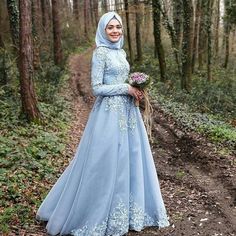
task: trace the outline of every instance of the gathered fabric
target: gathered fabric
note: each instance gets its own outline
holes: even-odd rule
[[[162,197],[158,178],[147,134],[139,108],[135,106],[133,97],[128,94],[129,85],[125,82],[129,75],[130,66],[126,59],[126,52],[120,46],[122,42],[113,47],[98,38],[98,46],[93,53],[91,71],[91,87],[96,99],[90,114],[81,139],[75,153],[74,157],[47,195],[37,211],[36,218],[47,222],[46,228],[49,235],[64,235],[68,234],[76,236],[122,236],[130,230],[140,231],[147,226],[165,227],[169,225],[168,217]],[[109,13],[101,19],[100,27],[104,28],[105,23],[116,13]],[[107,46],[102,46],[103,42]]]

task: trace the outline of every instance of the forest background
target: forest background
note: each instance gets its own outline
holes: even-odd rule
[[[179,122],[183,129],[197,131],[216,144],[223,155],[235,154],[236,132],[236,108],[236,0],[110,0],[1,0],[0,5],[0,162],[0,180],[1,184],[0,195],[0,231],[9,233],[13,226],[20,225],[26,229],[34,220],[34,214],[48,188],[42,180],[46,177],[51,184],[55,179],[55,173],[61,165],[60,161],[54,162],[63,152],[67,139],[66,133],[72,114],[69,101],[63,95],[63,91],[67,86],[70,75],[68,71],[68,59],[71,55],[81,53],[94,46],[94,39],[96,27],[100,16],[105,12],[115,10],[122,16],[125,32],[125,49],[127,53],[127,58],[131,65],[131,71],[140,71],[149,74],[152,79],[150,91],[153,100],[159,104],[165,113],[170,115]]]

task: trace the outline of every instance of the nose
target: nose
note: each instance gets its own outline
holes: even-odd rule
[[[118,31],[117,27],[114,27],[113,30],[113,32],[118,32]]]

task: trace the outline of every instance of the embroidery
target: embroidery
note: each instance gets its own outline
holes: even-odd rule
[[[129,226],[129,213],[127,205],[126,207],[125,205],[121,199],[120,200],[117,206],[115,207],[109,217],[107,225],[108,226],[107,228],[106,235],[118,236],[121,235],[126,234],[124,233],[128,232]]]
[[[155,226],[164,227],[169,226],[169,223],[164,206],[158,214],[155,214],[155,219],[149,216],[134,200],[132,194],[130,194],[129,207],[125,205],[124,201],[120,199],[116,206],[108,217],[106,217],[104,221],[99,224],[89,227],[88,223],[83,227],[79,229],[72,230],[71,233],[74,236],[119,236],[123,235],[128,232],[129,229],[132,229],[138,231],[142,230],[145,226]]]
[[[128,96],[111,96],[109,97],[104,97],[105,107],[106,107],[105,110],[108,111],[113,112],[117,112],[117,113],[119,117],[119,127],[121,131],[127,131],[128,127],[131,131],[134,130],[136,127],[136,123],[137,123],[136,119],[135,108],[132,97]]]
[[[91,77],[92,81],[91,82],[93,90],[95,95],[113,95],[128,94],[128,85],[123,82],[128,78],[129,72],[129,64],[125,58],[123,50],[112,50],[104,47],[100,47],[95,49],[93,54],[92,65]]]
[[[128,77],[129,71],[129,64],[126,59],[126,54],[124,50],[114,50],[104,47],[100,47],[95,50],[93,55],[92,76],[92,86],[94,95],[98,96],[95,102],[93,110],[94,112],[104,101],[105,105],[105,111],[110,112],[116,112],[118,116],[119,127],[121,131],[127,131],[129,127],[129,130],[134,130],[136,126],[136,113],[135,108],[132,97],[128,95],[128,91],[129,85],[123,82]]]

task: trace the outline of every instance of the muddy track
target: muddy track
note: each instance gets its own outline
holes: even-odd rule
[[[179,128],[177,123],[170,117],[166,116],[158,104],[154,104],[155,112],[155,119],[154,130],[157,142],[154,149],[158,155],[154,155],[157,165],[159,177],[164,183],[168,179],[176,184],[175,189],[171,190],[178,193],[178,188],[185,189],[179,198],[176,198],[176,206],[179,202],[181,207],[189,209],[185,212],[183,209],[181,216],[182,219],[175,221],[176,208],[169,207],[173,222],[176,226],[173,234],[169,234],[167,229],[163,232],[168,232],[164,235],[236,235],[236,202],[235,173],[234,156],[223,157],[218,155],[215,151],[214,145],[210,143],[203,137],[193,132],[185,133]],[[166,188],[163,190],[167,196],[165,200],[167,207],[171,202],[168,201],[168,194],[174,194]],[[162,153],[159,152],[161,147]]]
[[[157,102],[153,103],[154,111],[154,122],[153,129],[154,141],[152,145],[153,156],[159,178],[163,196],[170,219],[171,226],[160,230],[156,227],[148,227],[141,232],[136,232],[130,231],[128,236],[138,235],[149,236],[153,235],[162,236],[195,236],[199,235],[206,236],[236,236],[236,163],[234,155],[225,157],[217,154],[214,145],[200,135],[193,132],[184,132],[175,120],[171,117],[166,115]],[[76,55],[71,57],[70,64],[71,77],[70,84],[70,91],[76,112],[75,119],[71,133],[71,150],[75,149],[82,134],[82,130],[85,125],[94,101],[91,91],[89,75],[90,71],[90,62],[92,49],[90,49],[80,56]],[[33,235],[46,235],[44,233]]]
[[[160,230],[155,227],[149,227],[141,232],[134,232],[130,231],[128,235],[173,235],[177,236],[184,235],[189,236],[202,235],[206,236],[210,235],[214,236],[221,235],[236,235],[236,193],[235,180],[236,169],[233,156],[224,157],[217,154],[214,145],[210,143],[207,139],[195,133],[191,132],[186,133],[179,127],[172,117],[166,116],[158,103],[154,103],[154,119],[153,132],[155,139],[152,145],[153,155],[159,177],[164,199],[170,218],[171,226]],[[83,97],[83,100],[88,106],[90,110],[94,100],[91,92],[89,74],[90,67],[89,62],[92,51],[89,51],[77,59],[83,69],[72,80],[77,90],[76,93]]]

